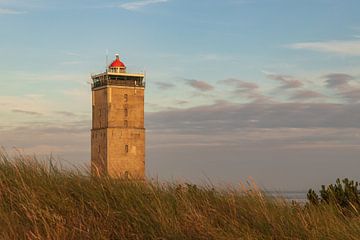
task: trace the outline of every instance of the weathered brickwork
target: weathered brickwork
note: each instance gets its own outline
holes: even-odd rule
[[[100,82],[96,79],[107,79],[107,73],[93,77],[94,83],[97,81],[93,86],[92,93],[92,115],[91,148],[91,152],[92,174],[103,176],[108,175],[115,178],[145,179],[145,140],[144,117],[144,85],[137,83],[140,75],[136,75],[133,86],[124,86],[111,84],[107,81]],[[134,75],[123,73],[117,73],[113,75],[126,75],[129,80]]]

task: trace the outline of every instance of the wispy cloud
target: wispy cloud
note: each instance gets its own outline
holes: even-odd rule
[[[180,100],[176,100],[175,103],[177,105],[182,105],[190,103],[188,102],[190,101]]]
[[[333,41],[313,42],[309,42],[295,43],[287,46],[293,49],[303,49],[315,51],[322,52],[337,54],[355,56],[360,56],[360,40],[345,40],[341,41]]]
[[[358,103],[360,102],[360,88],[356,88],[354,89],[342,91],[338,93],[346,102],[351,104]]]
[[[175,87],[175,85],[171,83],[163,82],[155,82],[155,83],[160,90],[165,90]]]
[[[49,107],[53,107],[51,102],[49,101],[45,101],[41,95],[36,95],[14,96],[8,96],[4,95],[6,96],[0,96],[0,112],[10,111],[16,113],[24,113],[24,111],[31,112],[35,112],[39,113],[43,112],[47,112],[47,111]],[[4,120],[3,117],[2,120]],[[17,119],[20,120],[22,119]]]
[[[0,15],[13,15],[20,14],[24,14],[27,12],[23,11],[20,11],[12,9],[4,8],[0,8]]]
[[[348,88],[349,86],[349,82],[354,79],[354,77],[348,74],[342,73],[334,73],[324,76],[324,77],[326,80],[326,87],[331,88],[338,88],[336,89]]]
[[[337,96],[341,97],[344,101],[351,104],[358,103],[360,102],[360,88],[358,84],[354,84],[356,79],[354,76],[344,73],[334,73],[323,76],[323,79],[324,77],[326,83],[326,87],[335,91]]]
[[[296,79],[292,76],[280,74],[266,74],[267,78],[277,81],[281,83],[280,89],[288,89],[299,88],[303,86],[304,85],[301,80]]]
[[[253,101],[254,102],[261,102],[270,101],[270,98],[266,96],[261,93],[259,85],[255,83],[243,81],[238,79],[230,78],[231,79],[220,80],[219,83],[227,85],[233,88],[233,91],[232,91],[235,96],[239,96],[239,95]]]
[[[144,0],[140,1],[136,1],[124,3],[119,5],[119,7],[124,9],[132,11],[137,10],[152,4],[155,4],[168,2],[168,0]]]
[[[254,90],[259,88],[259,86],[257,84],[249,82],[246,82],[241,80],[230,78],[231,79],[227,79],[219,81],[219,83],[222,83],[231,86],[235,86],[239,91],[240,92],[249,91]]]
[[[323,94],[310,90],[299,90],[295,92],[293,96],[291,96],[291,98],[292,100],[305,101],[316,99],[323,98],[324,96]]]
[[[17,113],[18,113],[34,116],[41,116],[42,114],[38,112],[25,110],[15,109],[13,109],[12,112]]]
[[[219,102],[211,105],[205,105],[184,109],[174,109],[166,111],[154,113],[147,113],[147,120],[148,128],[157,131],[169,131],[185,133],[187,131],[194,133],[209,134],[210,128],[213,134],[224,132],[232,132],[236,129],[249,127],[249,122],[253,123],[257,120],[257,125],[250,124],[251,127],[270,129],[271,128],[295,128],[299,129],[304,128],[360,128],[360,123],[359,118],[360,104],[343,104],[321,103],[251,103],[247,104]],[[303,94],[307,96],[312,94]]]
[[[198,90],[203,91],[211,91],[215,88],[213,86],[203,81],[199,80],[186,79],[185,81],[186,83],[187,84],[192,87]]]
[[[54,113],[67,117],[76,117],[77,115],[75,113],[67,111],[55,111]]]

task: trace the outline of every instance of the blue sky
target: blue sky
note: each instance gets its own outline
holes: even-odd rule
[[[104,70],[107,52],[110,59],[118,52],[130,72],[147,71],[146,122],[148,131],[147,154],[147,173],[165,179],[184,179],[197,182],[209,177],[216,182],[235,183],[250,176],[267,188],[298,190],[334,181],[337,176],[358,177],[360,149],[359,111],[360,93],[360,28],[359,1],[317,0],[225,0],[221,1],[203,0],[191,1],[185,0],[89,1],[0,0],[0,145],[10,148],[15,146],[27,152],[42,154],[54,153],[60,159],[80,165],[89,163],[90,93],[90,74]]]

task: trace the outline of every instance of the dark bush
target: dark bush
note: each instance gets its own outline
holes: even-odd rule
[[[336,179],[336,184],[332,184],[326,187],[322,185],[319,196],[313,189],[308,190],[307,198],[310,204],[316,205],[323,204],[334,204],[344,209],[347,209],[359,213],[360,211],[360,192],[358,188],[360,183],[348,179],[346,178],[342,180]]]

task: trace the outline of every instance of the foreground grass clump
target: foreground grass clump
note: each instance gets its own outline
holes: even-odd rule
[[[51,166],[39,164],[29,157],[20,156],[10,159],[5,153],[0,153],[0,239],[360,239],[360,214],[345,215],[336,205],[312,205],[302,206],[279,199],[269,198],[256,189],[239,191],[235,190],[217,190],[205,187],[201,188],[193,185],[161,184],[123,181],[104,178],[89,178],[78,173],[61,171]]]

